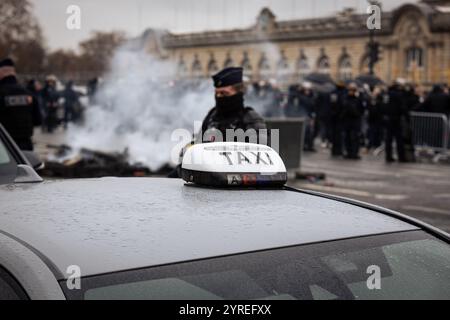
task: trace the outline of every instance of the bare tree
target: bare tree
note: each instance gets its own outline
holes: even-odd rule
[[[42,70],[45,54],[42,32],[37,20],[32,13],[32,6],[28,0],[0,0],[0,57],[10,56],[16,60],[19,72],[30,73],[40,72]]]
[[[115,51],[126,40],[124,32],[100,32],[98,31],[93,33],[92,38],[80,43],[81,58],[80,62],[86,70],[90,70],[99,76],[106,71],[107,71],[109,63]]]

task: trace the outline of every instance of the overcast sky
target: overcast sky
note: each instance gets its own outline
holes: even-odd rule
[[[359,12],[365,12],[367,7],[367,0],[57,0],[31,0],[34,6],[34,10],[44,31],[48,46],[52,49],[63,48],[69,48],[76,49],[79,42],[87,38],[93,30],[109,31],[114,30],[123,30],[130,36],[136,36],[147,28],[156,28],[167,29],[173,32],[185,32],[236,28],[249,26],[253,24],[258,13],[265,6],[270,7],[279,20],[286,20],[331,15],[345,7],[355,8]],[[66,11],[69,5],[78,5],[81,9],[81,30],[68,30],[65,25],[68,15]],[[407,2],[412,2],[416,0],[382,0],[383,10],[389,10]]]

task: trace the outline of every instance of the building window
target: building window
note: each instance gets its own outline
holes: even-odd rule
[[[277,67],[278,71],[288,71],[289,69],[289,63],[284,50],[281,50],[280,54],[280,58],[277,64]]]
[[[182,56],[180,56],[180,61],[179,59],[177,70],[179,75],[186,75],[188,69],[184,60],[184,57]]]
[[[234,66],[234,62],[232,58],[231,59],[231,54],[229,51],[226,56],[226,58],[224,64],[224,68],[232,67]]]
[[[369,74],[369,71],[370,57],[368,53],[367,53],[362,57],[360,65],[360,73],[363,74]]]
[[[350,80],[352,77],[352,68],[351,57],[344,51],[343,55],[342,56],[339,61],[338,70],[338,79],[341,80]]]
[[[249,56],[247,51],[244,51],[243,56],[243,58],[241,64],[242,69],[243,67],[244,76],[249,77],[253,76],[252,75],[252,66],[250,61]]]
[[[265,53],[262,53],[258,66],[260,70],[266,70],[264,71],[270,70],[270,66],[269,62]]]
[[[310,73],[310,68],[307,57],[306,56],[303,50],[301,50],[300,53],[299,57],[297,61],[297,70],[301,77],[303,77]]]
[[[322,47],[321,52],[321,54],[317,62],[317,70],[319,73],[326,74],[330,74],[330,64],[328,56],[325,53],[324,49]]]
[[[246,70],[250,70],[251,72],[252,68],[248,54],[249,53],[245,51],[243,54],[243,59],[241,63],[241,67],[245,69]]]
[[[192,64],[192,74],[197,77],[202,75],[202,70],[201,63],[197,54],[195,54],[193,63]]]
[[[218,71],[218,67],[217,62],[215,58],[213,53],[210,53],[210,56],[208,64],[208,71],[209,73],[213,73]]]
[[[423,49],[416,47],[412,47],[406,51],[406,68],[409,70],[418,67],[423,67],[424,65]]]

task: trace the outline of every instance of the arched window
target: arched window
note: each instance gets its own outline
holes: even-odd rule
[[[324,49],[322,47],[321,52],[321,54],[317,62],[317,70],[319,73],[326,74],[330,74],[330,64],[328,56],[325,53]]]
[[[300,54],[298,59],[297,62],[297,70],[300,76],[303,77],[310,73],[310,68],[308,60],[303,50],[300,50]]]
[[[226,58],[224,64],[224,68],[232,67],[234,66],[234,62],[232,58],[231,59],[231,54],[229,51],[226,56]]]
[[[269,62],[265,53],[262,53],[260,60],[258,64],[259,69],[262,70],[266,70],[264,71],[270,70],[270,66]]]
[[[284,50],[281,50],[280,53],[280,58],[277,64],[277,70],[283,72],[285,72],[289,70],[289,63]]]
[[[210,56],[208,64],[208,71],[209,73],[213,73],[218,71],[218,67],[217,62],[215,58],[213,53],[210,53]]]
[[[352,77],[352,65],[350,56],[348,54],[344,54],[340,59],[339,61],[338,68],[338,79],[341,80],[350,80]]]
[[[248,53],[247,51],[244,51],[243,55],[243,59],[241,63],[241,67],[245,69],[246,70],[250,70],[251,72],[252,68],[251,63],[249,58]]]
[[[201,63],[197,54],[195,54],[193,63],[192,64],[192,72],[193,76],[198,77],[200,77],[202,74],[202,70]]]
[[[252,78],[252,70],[253,69],[250,61],[249,56],[247,51],[244,51],[243,56],[243,58],[241,62],[241,67],[243,68],[244,76]]]
[[[181,55],[178,63],[177,70],[178,74],[183,76],[187,74],[188,69],[183,56]]]
[[[418,47],[411,47],[413,48],[409,48],[406,52],[406,67],[409,71],[410,70],[417,67],[422,67],[424,66],[424,62],[423,49],[422,49]]]
[[[360,74],[368,74],[369,72],[369,70],[370,58],[368,53],[367,53],[361,58],[360,67]]]

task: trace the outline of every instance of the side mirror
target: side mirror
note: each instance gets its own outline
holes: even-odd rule
[[[27,165],[18,165],[17,168],[17,175],[14,181],[14,183],[36,183],[43,182],[43,179],[36,173],[34,169]]]
[[[37,154],[31,151],[21,151],[29,162],[32,168],[37,171],[44,169],[44,164],[41,160]]]

